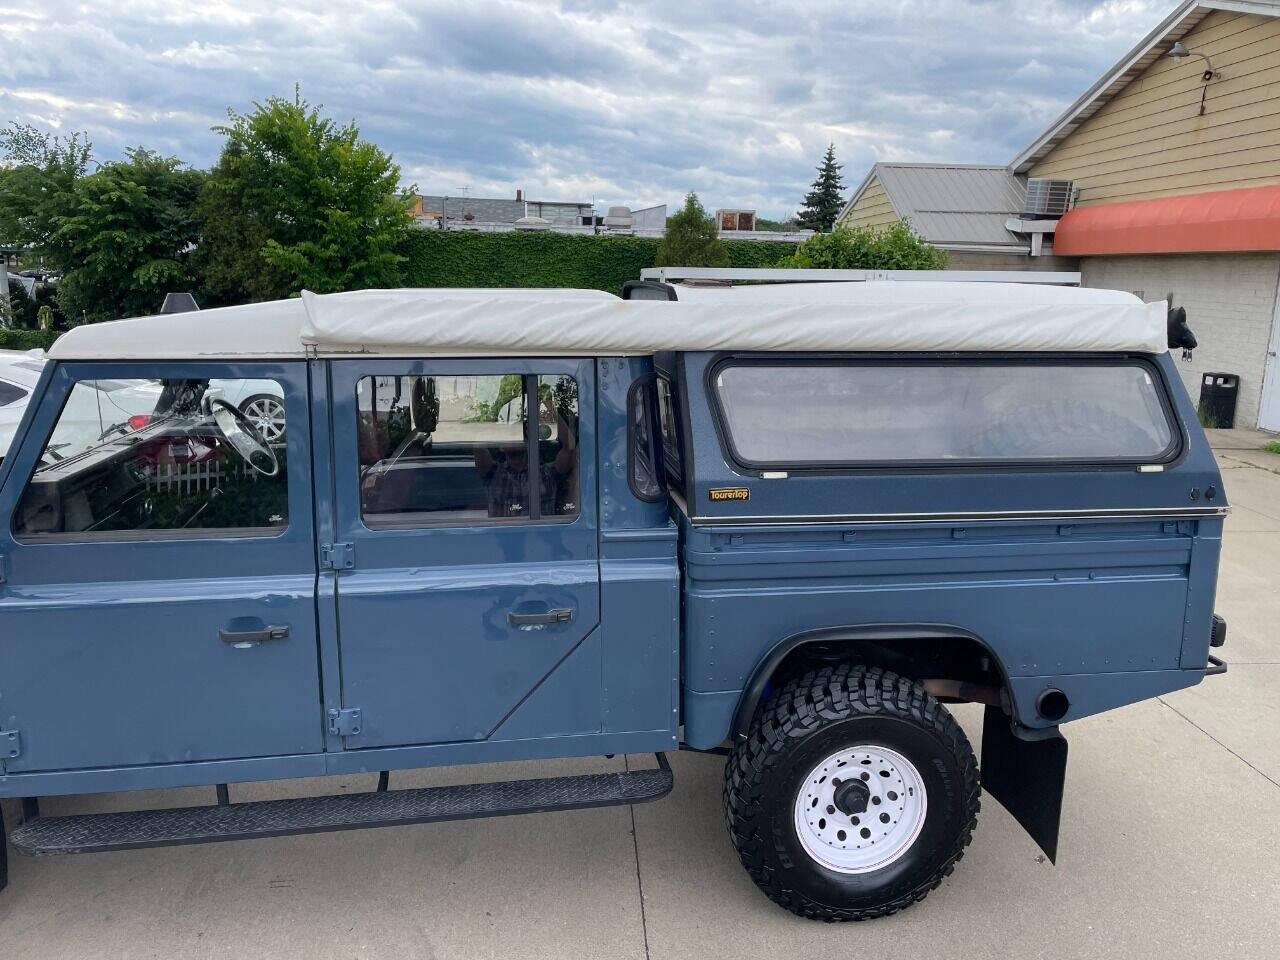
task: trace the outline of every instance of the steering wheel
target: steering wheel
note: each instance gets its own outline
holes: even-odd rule
[[[256,427],[241,410],[225,400],[215,398],[210,405],[217,428],[233,449],[252,469],[265,476],[275,476],[279,470],[279,463],[275,452]]]

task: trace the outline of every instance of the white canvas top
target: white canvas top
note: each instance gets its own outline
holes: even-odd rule
[[[730,289],[701,288],[705,292],[674,301],[624,301],[596,290],[372,290],[323,295],[303,291],[301,299],[81,326],[62,336],[48,354],[55,359],[237,359],[374,354],[408,356],[644,355],[659,351],[1130,351],[1160,353],[1166,351],[1166,303],[1144,304],[1131,294],[1116,291],[997,283],[976,284],[920,281],[874,281]]]

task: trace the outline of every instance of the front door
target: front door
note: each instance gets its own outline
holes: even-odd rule
[[[501,739],[500,729],[521,706],[520,736],[591,732],[599,726],[599,668],[583,669],[600,609],[595,505],[593,365],[586,360],[347,360],[331,363],[337,538],[352,566],[339,575],[337,590],[343,705],[361,711],[361,733],[346,740],[349,748]],[[573,710],[562,703],[542,714],[536,696],[547,679],[570,663],[583,682],[573,686]]]
[[[5,568],[0,590],[0,728],[17,730],[17,756],[0,755],[8,772],[143,765],[310,753],[323,750],[315,617],[315,564],[309,448],[307,371],[305,363],[79,363],[59,365],[9,466],[0,496],[0,550]],[[282,405],[286,420],[269,442],[229,400],[247,379]]]

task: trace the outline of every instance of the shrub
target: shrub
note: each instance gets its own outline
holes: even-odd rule
[[[44,330],[10,329],[0,329],[0,349],[24,351],[34,349],[48,350],[59,335],[60,331]]]
[[[900,221],[892,226],[880,229],[869,227],[838,227],[829,233],[816,235],[803,242],[794,254],[778,263],[778,267],[840,269],[920,270],[937,270],[946,268],[947,254],[930,245],[905,221]]]
[[[665,234],[658,248],[654,266],[730,267],[730,260],[719,237],[714,219],[708,216],[696,194],[691,192],[686,197],[682,209],[668,219]]]

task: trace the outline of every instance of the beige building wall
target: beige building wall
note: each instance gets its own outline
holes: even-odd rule
[[[1218,11],[1207,16],[1183,41],[1187,48],[1208,54],[1219,75],[1207,85],[1204,116],[1199,115],[1204,61],[1196,57],[1181,61],[1163,56],[1028,172],[1030,176],[1072,179],[1080,190],[1079,207],[1120,201],[1280,183],[1280,19]]]
[[[1081,258],[1083,286],[1129,291],[1149,302],[1164,299],[1187,310],[1188,324],[1200,343],[1189,362],[1173,356],[1193,401],[1198,402],[1201,376],[1206,372],[1235,373],[1241,378],[1235,421],[1236,427],[1253,428],[1257,426],[1263,376],[1276,304],[1277,285],[1280,280],[1280,255],[1269,253],[1253,254],[1227,253],[1217,254],[1121,256]]]
[[[851,227],[888,227],[898,222],[899,218],[895,212],[883,187],[877,178],[873,177],[867,188],[839,224]]]

